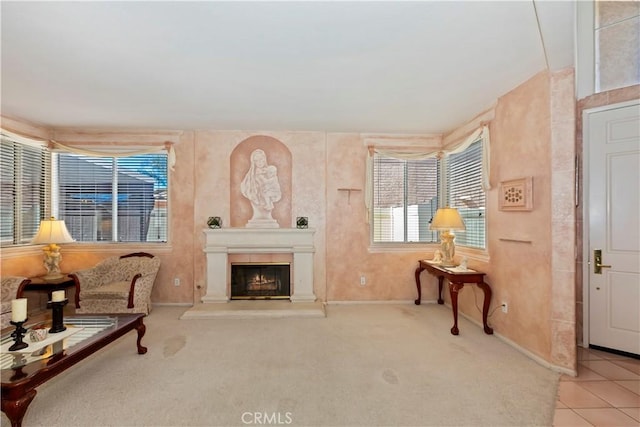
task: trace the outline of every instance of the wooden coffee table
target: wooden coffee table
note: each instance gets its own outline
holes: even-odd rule
[[[12,426],[21,426],[22,420],[29,405],[36,395],[36,387],[64,371],[134,329],[137,331],[137,352],[144,355],[148,349],[140,344],[147,328],[143,322],[144,314],[113,314],[111,315],[75,315],[64,318],[66,327],[79,331],[34,352],[4,352],[0,354],[1,374],[1,409],[11,421]],[[11,340],[9,336],[13,329],[6,329],[2,331],[3,348]],[[56,334],[49,334],[50,338]]]

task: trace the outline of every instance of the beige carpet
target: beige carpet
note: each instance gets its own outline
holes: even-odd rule
[[[149,347],[147,355],[137,355],[134,334],[130,334],[40,387],[25,417],[24,426],[218,426],[271,425],[316,426],[551,426],[559,375],[539,365],[494,337],[483,334],[479,327],[464,319],[459,319],[460,336],[450,335],[452,317],[449,308],[432,304],[421,305],[329,305],[326,318],[223,319],[178,320],[186,308],[157,306],[146,320],[147,333],[142,343]],[[3,413],[2,426],[9,425]]]

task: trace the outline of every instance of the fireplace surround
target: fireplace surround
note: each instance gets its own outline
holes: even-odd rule
[[[203,229],[205,237],[204,251],[206,255],[206,293],[201,299],[202,303],[224,303],[229,301],[231,297],[231,266],[228,258],[228,254],[279,254],[288,253],[293,255],[293,260],[291,264],[290,297],[291,302],[316,302],[313,286],[313,257],[315,250],[313,239],[315,229],[276,228],[270,229],[246,228]]]

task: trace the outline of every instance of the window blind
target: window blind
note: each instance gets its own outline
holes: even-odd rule
[[[59,216],[64,219],[71,235],[78,241],[111,241],[130,242],[167,241],[167,154],[152,154],[124,157],[94,157],[67,153],[57,154],[58,174]]]
[[[0,148],[0,238],[3,246],[29,243],[37,232],[40,221],[49,213],[48,198],[48,192],[50,180],[50,157],[47,147],[16,142],[2,135]]]
[[[447,198],[448,206],[457,208],[465,223],[466,231],[462,232],[458,231],[455,239],[456,245],[482,248],[486,248],[486,220],[485,216],[486,200],[485,193],[482,187],[482,140],[473,143],[463,152],[450,155],[446,162]]]
[[[429,224],[437,208],[438,202],[439,162],[434,158],[419,160],[405,160],[386,157],[376,154],[373,163],[373,242],[437,242],[437,234],[429,230]]]

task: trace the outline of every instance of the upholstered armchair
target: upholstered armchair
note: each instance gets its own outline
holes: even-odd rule
[[[152,255],[144,252],[140,252],[116,257],[111,257],[102,261],[94,267],[69,274],[76,279],[79,286],[79,301],[80,307],[76,309],[76,313],[140,313],[149,314],[151,310],[151,293],[160,265],[160,260]]]
[[[3,277],[1,281],[1,287],[0,291],[1,297],[1,303],[0,328],[4,328],[9,326],[9,322],[11,319],[11,301],[16,298],[20,290],[24,288],[30,281],[30,280],[24,277]]]

